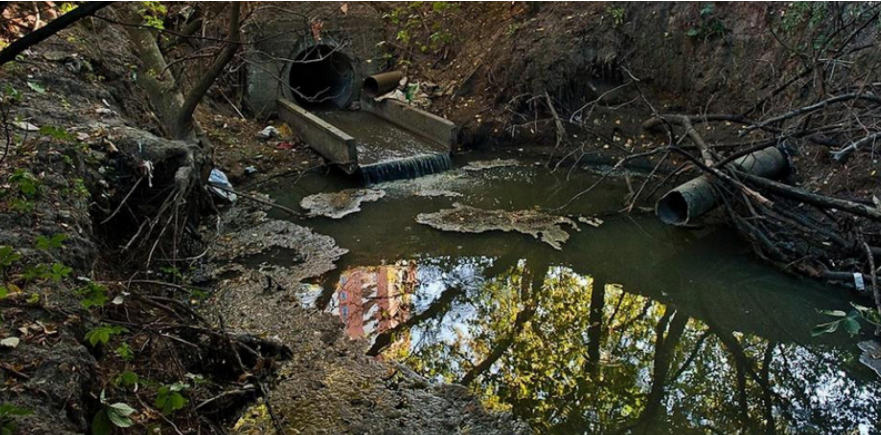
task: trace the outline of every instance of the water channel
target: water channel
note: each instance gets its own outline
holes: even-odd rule
[[[628,191],[624,183],[608,182],[557,213],[582,220],[559,250],[527,234],[498,232],[467,234],[441,231],[416,222],[417,216],[462,204],[487,209],[548,211],[562,205],[598,178],[593,171],[551,171],[526,158],[516,164],[480,165],[498,156],[473,155],[455,158],[456,169],[441,174],[371,186],[386,192],[384,197],[341,219],[313,218],[307,222],[316,232],[332,236],[348,251],[334,272],[312,285],[311,303],[339,317],[352,340],[364,340],[366,351],[380,359],[399,361],[432,380],[466,384],[489,408],[509,410],[542,434],[881,434],[881,381],[858,361],[857,340],[842,332],[812,338],[810,327],[827,319],[817,309],[848,309],[852,297],[846,290],[791,276],[759,263],[727,227],[684,230],[661,225],[650,213],[617,214]],[[283,205],[295,208],[306,195],[358,187],[355,181],[340,176],[313,174],[277,185],[270,194]]]

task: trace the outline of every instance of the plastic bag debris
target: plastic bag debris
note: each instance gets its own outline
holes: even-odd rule
[[[277,128],[273,126],[268,126],[255,135],[260,139],[267,140],[271,138],[275,138],[279,137],[279,132]]]
[[[220,186],[232,190],[233,188],[225,173],[215,167],[211,172],[209,178],[209,187],[210,191],[218,196],[227,200],[230,202],[237,202],[237,195],[231,192],[214,186]]]

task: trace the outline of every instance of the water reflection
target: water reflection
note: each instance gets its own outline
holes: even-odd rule
[[[344,324],[348,337],[357,339],[384,333],[397,327],[409,319],[410,299],[415,290],[416,282],[416,262],[402,262],[398,264],[367,267],[358,267],[347,269],[340,275],[331,309]],[[405,331],[394,343],[388,342],[388,350],[400,349],[406,353],[409,346],[408,335]]]
[[[535,260],[497,258],[439,257],[382,266],[349,268],[341,274],[328,309],[340,315],[351,338],[372,338],[370,354],[400,360],[430,378],[468,385],[489,407],[511,410],[541,433],[574,434],[808,434],[877,433],[881,428],[881,387],[859,365],[851,343],[798,342],[767,328],[767,337],[728,326],[732,316],[701,310],[629,292],[622,285]],[[768,328],[788,329],[779,319]],[[729,320],[725,327],[717,321],[720,317]]]

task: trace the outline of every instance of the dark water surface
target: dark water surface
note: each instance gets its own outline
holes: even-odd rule
[[[849,309],[849,295],[843,290],[782,274],[755,261],[746,247],[723,228],[691,231],[662,226],[652,215],[601,217],[605,222],[597,228],[581,223],[560,252],[530,236],[516,233],[459,234],[439,231],[415,222],[415,215],[450,207],[456,202],[477,207],[509,210],[558,207],[597,178],[581,170],[567,181],[565,170],[554,174],[525,160],[522,165],[477,171],[458,170],[419,179],[378,185],[388,193],[380,202],[362,204],[363,211],[337,221],[317,217],[307,223],[318,232],[335,237],[339,245],[350,250],[332,275],[324,278],[316,304],[341,317],[351,338],[371,340],[370,352],[386,360],[398,360],[433,380],[465,383],[491,408],[509,410],[532,425],[539,434],[881,434],[881,382],[858,362],[857,342],[842,332],[817,338],[810,337],[811,326],[825,320],[816,309]],[[564,213],[589,216],[618,210],[628,189],[622,184],[605,184],[574,203]],[[271,193],[280,203],[294,207],[304,195],[353,186],[342,178],[315,175],[302,178]]]

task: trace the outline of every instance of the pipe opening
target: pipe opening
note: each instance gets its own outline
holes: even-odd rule
[[[363,94],[369,97],[375,97],[379,95],[379,85],[377,81],[374,77],[368,77],[364,82],[362,90]]]
[[[372,98],[385,94],[397,88],[403,77],[403,73],[400,71],[391,71],[370,76],[365,79],[362,86],[362,94],[367,97]]]
[[[349,105],[353,97],[355,70],[352,60],[337,47],[324,44],[318,44],[307,48],[294,56],[290,67],[289,80],[292,96],[301,106],[311,109],[325,109],[344,108]]]
[[[670,225],[685,225],[689,219],[689,205],[682,193],[674,190],[669,192],[656,203],[656,216],[664,223]]]

